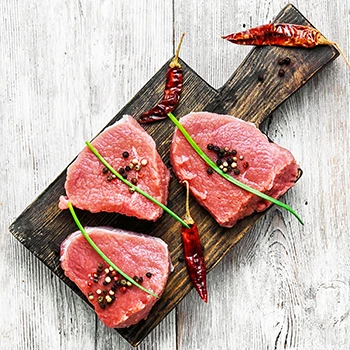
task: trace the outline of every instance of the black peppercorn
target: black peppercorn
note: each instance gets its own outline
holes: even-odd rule
[[[213,150],[217,153],[221,150],[220,149],[218,146],[214,146]]]
[[[146,273],[146,277],[150,278],[152,275],[152,273],[148,272]]]
[[[214,174],[213,173],[213,169],[211,168],[209,168],[205,171],[210,175]]]
[[[124,158],[128,158],[129,157],[129,153],[126,151],[122,153],[122,155]]]
[[[131,170],[130,166],[128,164],[125,168],[125,169],[127,172]]]
[[[223,164],[222,158],[221,160],[220,158],[216,160],[216,164],[219,166]]]
[[[208,151],[209,150],[213,150],[214,149],[214,145],[211,143],[210,142],[207,146]]]
[[[285,73],[284,69],[280,69],[278,72],[278,75],[281,77],[283,77]]]
[[[237,168],[234,169],[234,174],[237,175],[241,174],[240,173],[240,170]]]
[[[259,76],[258,74],[258,81],[263,82],[264,80],[264,76],[260,74]]]
[[[108,172],[108,168],[106,167],[104,167],[102,171],[103,174],[106,174]]]

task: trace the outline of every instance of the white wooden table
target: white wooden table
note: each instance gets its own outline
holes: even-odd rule
[[[173,54],[175,43],[183,31],[188,32],[180,56],[214,87],[222,86],[252,48],[232,45],[221,39],[221,35],[268,22],[287,4],[282,1],[237,0],[207,1],[124,1],[0,0],[0,141],[2,165],[0,171],[2,182],[0,190],[0,349],[128,349],[132,348],[113,330],[107,329],[95,316],[91,309],[13,238],[8,231],[8,226],[35,197],[39,195],[83,147],[84,140],[92,138],[129,100]],[[291,150],[305,172],[302,178],[284,198],[305,220],[303,227],[290,215],[274,207],[247,236],[243,238],[208,277],[210,301],[206,306],[193,290],[185,299],[150,335],[139,349],[350,349],[350,214],[350,179],[348,168],[350,164],[350,71],[341,57],[329,65],[279,108],[263,129],[274,141]],[[350,4],[347,0],[315,1],[298,0],[294,4],[326,37],[339,43],[346,55],[350,57]]]

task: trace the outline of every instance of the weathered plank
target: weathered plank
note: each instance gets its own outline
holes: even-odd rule
[[[0,280],[5,288],[1,288],[0,316],[0,349],[94,349],[104,340],[102,327],[90,308],[68,288],[47,268],[8,233],[8,226],[15,218],[65,167],[70,160],[81,150],[84,140],[92,137],[120,110],[169,58],[173,48],[172,5],[163,1],[143,2],[134,7],[126,1],[87,2],[83,1],[5,1],[0,1],[0,129],[3,166],[0,171],[3,184],[0,188]],[[161,338],[161,344],[170,349],[175,349],[176,331],[175,314],[171,314],[143,344],[147,347]],[[130,349],[129,345],[114,331],[108,334],[108,339],[119,349]],[[157,54],[150,57],[150,47],[157,47]],[[158,32],[158,27],[149,23],[157,23],[163,29]]]
[[[141,2],[136,6],[127,1],[82,2],[14,1],[3,0],[0,4],[0,118],[2,122],[0,143],[4,161],[0,173],[6,186],[0,186],[0,279],[2,283],[0,310],[0,329],[2,349],[48,349],[79,349],[130,348],[115,332],[107,329],[97,321],[94,332],[95,317],[89,308],[12,238],[7,231],[8,225],[22,210],[81,149],[83,140],[90,138],[108,122],[111,116],[124,105],[169,57],[173,21],[176,39],[185,30],[187,34],[181,57],[212,86],[221,87],[251,49],[222,42],[220,35],[270,21],[286,3],[279,1],[235,1],[174,1],[174,14],[170,2],[165,5],[159,1]],[[193,291],[179,304],[177,325],[174,311],[141,345],[141,349],[203,349],[207,348],[250,349],[349,349],[349,262],[350,250],[347,236],[350,226],[348,208],[350,201],[347,189],[350,185],[346,170],[349,163],[349,73],[343,61],[338,59],[280,107],[262,128],[274,140],[292,151],[304,169],[304,176],[297,186],[285,196],[307,223],[303,229],[286,214],[272,209],[255,228],[238,243],[209,276],[210,304],[204,305]],[[349,3],[344,0],[309,2],[300,0],[295,4],[329,39],[337,40],[349,58]],[[283,247],[294,258],[273,258]],[[275,235],[274,241],[268,238],[276,228],[286,236]],[[271,241],[279,248],[268,254]]]
[[[288,192],[284,199],[287,203],[291,203],[305,221],[305,227],[301,226],[287,214],[274,208],[234,247],[208,277],[210,302],[205,306],[193,290],[178,306],[178,348],[186,350],[203,349],[335,349],[349,349],[349,278],[346,274],[349,268],[350,248],[348,242],[350,224],[347,206],[350,200],[348,188],[350,179],[345,170],[350,160],[349,148],[350,106],[349,71],[340,57],[284,103],[262,126],[263,131],[274,141],[292,151],[304,171],[303,176],[294,189]],[[205,79],[215,87],[220,87],[229,77],[231,71],[239,65],[251,48],[221,43],[218,34],[226,34],[269,22],[285,3],[281,1],[219,1],[215,3],[202,1],[192,2],[176,0],[177,34],[185,31],[192,34],[193,45],[196,49],[184,47],[182,57]],[[342,1],[331,3],[323,1],[313,2],[299,1],[295,3],[300,11],[329,39],[337,40],[349,58],[349,5]],[[268,238],[275,231],[274,239]],[[202,64],[203,56],[206,64]]]
[[[218,93],[183,63],[185,75],[184,88],[180,104],[176,111],[180,116],[192,110],[211,110],[230,113],[258,124],[270,114],[265,111],[271,112],[327,63],[336,57],[337,53],[332,47],[322,47],[316,50],[297,50],[297,54],[288,51],[292,61],[282,83],[277,73],[279,68],[277,61],[281,56],[280,48],[267,47],[262,49],[254,49],[227,84]],[[11,232],[31,251],[75,291],[83,297],[75,285],[64,276],[59,264],[59,247],[67,234],[75,230],[75,224],[70,218],[69,212],[61,212],[57,207],[57,198],[64,193],[65,170],[33,204],[26,209],[11,227]],[[166,289],[160,301],[156,304],[147,320],[127,329],[118,331],[131,343],[136,346],[177,304],[188,292],[191,288],[184,264],[177,260],[182,254],[179,224],[174,224],[173,219],[165,215],[155,224],[124,217],[120,215],[102,213],[96,215],[86,212],[80,212],[81,222],[88,226],[109,225],[152,234],[162,238],[168,243],[174,265],[174,271],[171,275]],[[219,227],[209,215],[199,205],[192,204],[193,212],[195,212],[206,253],[206,264],[209,272],[232,247],[253,225],[264,214],[255,214],[240,222],[229,230]],[[118,114],[108,125],[112,124],[126,114],[137,116],[154,104],[162,93],[168,62]],[[145,128],[155,140],[163,160],[168,161],[168,150],[173,128],[163,126],[171,121],[145,126]],[[176,181],[172,181],[169,192],[168,206],[177,213],[183,211],[184,196],[182,188]],[[279,14],[279,20],[293,21],[297,23],[305,21],[295,8],[289,6]],[[263,85],[256,79],[263,69],[265,77]],[[245,104],[239,102],[241,94]],[[264,101],[264,109],[259,106]],[[298,72],[298,80],[294,77]]]

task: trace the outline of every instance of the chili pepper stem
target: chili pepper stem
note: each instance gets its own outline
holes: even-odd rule
[[[328,40],[323,37],[322,36],[319,40],[320,45],[325,45],[334,46],[339,52],[344,59],[349,68],[350,68],[350,63],[348,59],[346,57],[344,53],[338,44],[339,43],[333,42]]]
[[[188,181],[185,180],[181,182],[186,185],[186,211],[184,219],[184,222],[189,225],[193,225],[194,224],[194,220],[192,218],[190,214],[189,205],[189,185]]]
[[[181,68],[181,66],[178,60],[179,54],[183,39],[186,33],[183,33],[180,39],[176,52],[175,56],[172,60],[169,65],[170,68]]]

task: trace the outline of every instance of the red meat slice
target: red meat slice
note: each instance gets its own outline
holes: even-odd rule
[[[107,275],[104,270],[109,267],[93,249],[78,230],[71,235],[61,244],[61,266],[66,276],[76,284],[94,307],[98,316],[107,327],[122,328],[135,324],[147,317],[151,309],[158,299],[148,294],[135,286],[125,287],[116,285],[115,277],[122,281],[123,277],[111,270]],[[104,227],[97,227],[93,228],[86,228],[87,233],[97,245],[115,264],[119,268],[131,277],[143,277],[142,286],[159,296],[162,294],[166,285],[169,273],[172,267],[167,246],[161,239],[132,232]],[[97,283],[93,281],[95,272],[99,274]],[[103,284],[107,276],[111,278],[111,282]],[[116,298],[110,304],[105,297]],[[103,264],[101,273],[97,272],[99,264]],[[98,301],[98,296],[103,299],[102,306]]]
[[[61,196],[59,205],[60,209],[67,209],[67,199],[75,207],[92,212],[117,212],[129,216],[155,221],[162,215],[163,209],[136,192],[130,194],[129,187],[117,179],[107,181],[108,173],[103,173],[104,166],[86,146],[76,160],[69,166],[65,183],[66,197]],[[170,175],[159,155],[154,141],[138,123],[130,116],[124,116],[120,121],[108,128],[95,139],[92,144],[117,172],[120,168],[124,168],[134,159],[139,161],[146,160],[148,165],[142,166],[140,171],[133,169],[126,173],[129,181],[133,178],[137,178],[137,186],[165,205],[167,200]],[[129,152],[129,158],[122,157],[123,152]]]
[[[227,147],[231,150],[237,150],[237,164],[240,174],[236,175],[232,172],[229,174],[238,180],[250,186],[275,198],[279,197],[294,185],[298,172],[298,167],[294,158],[290,152],[274,143],[270,143],[264,134],[252,124],[230,116],[203,112],[185,115],[180,121],[202,150],[214,161],[218,158],[216,152],[207,150],[207,145],[211,143],[222,148]],[[174,172],[179,179],[188,181],[193,195],[199,203],[207,209],[221,226],[231,227],[239,220],[249,215],[255,211],[262,211],[272,204],[232,184],[215,172],[211,175],[207,173],[208,166],[195,152],[183,136],[181,132],[176,129],[171,146],[170,157]],[[230,155],[222,159],[224,160],[234,156]],[[240,160],[241,155],[244,159]]]

